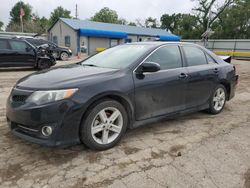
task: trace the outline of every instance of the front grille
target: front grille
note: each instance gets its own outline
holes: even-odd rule
[[[19,102],[24,103],[28,96],[26,95],[13,95],[12,97],[12,101],[15,102]]]

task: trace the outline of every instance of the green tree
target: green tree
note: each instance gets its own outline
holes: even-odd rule
[[[129,22],[128,25],[131,26],[137,26],[136,23],[133,22]]]
[[[145,21],[145,26],[148,28],[157,28],[158,26],[157,19],[156,18],[148,17]]]
[[[250,37],[250,1],[248,0],[240,0],[235,4],[231,6],[226,8],[224,12],[219,16],[212,29],[215,31],[214,35],[211,37],[216,38],[221,38],[230,39],[228,38],[235,39],[239,38],[244,39],[249,39]]]
[[[90,20],[99,22],[110,23],[115,23],[115,24],[119,23],[119,20],[117,12],[108,8],[109,7],[105,7],[103,8],[92,17],[91,18]]]
[[[4,24],[1,20],[0,22],[0,31],[3,31],[3,29],[2,29],[4,25]]]
[[[176,26],[175,19],[175,14],[170,15],[168,14],[163,14],[160,19],[161,23],[161,27],[162,29],[166,29],[172,32],[174,31],[174,26]]]
[[[197,17],[199,18],[198,21],[201,26],[202,33],[206,31],[209,26],[210,28],[213,24],[223,12],[224,10],[236,1],[237,0],[223,0],[219,2],[220,1],[214,0],[193,0],[196,1],[198,4],[199,5],[192,10],[194,10]]]
[[[161,27],[162,29],[166,29],[173,33],[174,34],[181,36],[184,39],[199,39],[202,33],[200,27],[198,23],[198,19],[196,16],[189,14],[182,14],[178,13],[180,14],[174,14],[170,15],[166,14],[162,15],[161,20]]]
[[[13,7],[10,12],[11,22],[16,23],[20,23],[20,11],[21,7],[23,9],[25,14],[22,19],[23,19],[24,23],[25,21],[29,21],[31,19],[32,7],[27,3],[22,2],[24,1],[18,1]]]
[[[71,11],[68,10],[63,8],[63,7],[60,6],[58,7],[52,11],[50,17],[49,22],[50,26],[55,23],[58,19],[59,18],[61,17],[66,18],[72,18],[70,14],[71,14]]]

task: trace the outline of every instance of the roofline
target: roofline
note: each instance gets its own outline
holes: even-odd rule
[[[71,26],[71,25],[64,21],[65,20],[61,18],[63,17],[59,17],[54,23],[48,30],[48,32],[53,28],[56,23],[60,20],[68,26],[75,31],[78,31],[83,28],[80,28],[76,29]],[[179,37],[180,41],[181,39],[182,38],[178,35],[173,34],[168,32],[169,36],[174,36]],[[125,32],[129,35],[133,35],[138,36],[138,34],[127,32]],[[150,35],[140,34],[140,36],[152,37],[152,35]],[[100,22],[92,21],[91,22],[102,23],[106,24],[104,23],[106,22]],[[74,19],[72,18],[64,18],[67,19]],[[129,26],[132,27],[139,27],[137,26]],[[164,29],[154,28],[157,29],[162,30]],[[111,24],[113,23],[105,23],[107,24]],[[118,24],[116,25],[120,25],[122,24]]]
[[[59,20],[66,24],[67,25],[74,30],[75,30],[73,27],[68,24],[60,17],[52,24],[52,25],[48,30],[49,33],[50,31]]]

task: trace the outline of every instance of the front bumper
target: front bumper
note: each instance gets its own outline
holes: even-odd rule
[[[80,142],[79,135],[79,127],[81,122],[82,112],[80,109],[79,105],[72,100],[64,100],[44,105],[38,106],[32,106],[24,103],[18,104],[10,99],[16,93],[25,93],[26,91],[21,91],[15,88],[11,95],[8,99],[6,107],[6,115],[8,123],[12,133],[17,136],[24,139],[34,143],[46,146],[66,146],[76,144]],[[43,135],[41,130],[43,126],[48,126],[52,127],[53,131],[51,135],[47,137]]]

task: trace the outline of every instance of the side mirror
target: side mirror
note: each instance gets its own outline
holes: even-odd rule
[[[141,63],[143,64],[138,68],[136,72],[141,74],[145,72],[156,72],[160,70],[161,70],[160,65],[158,63],[150,62],[143,62],[145,63]]]

